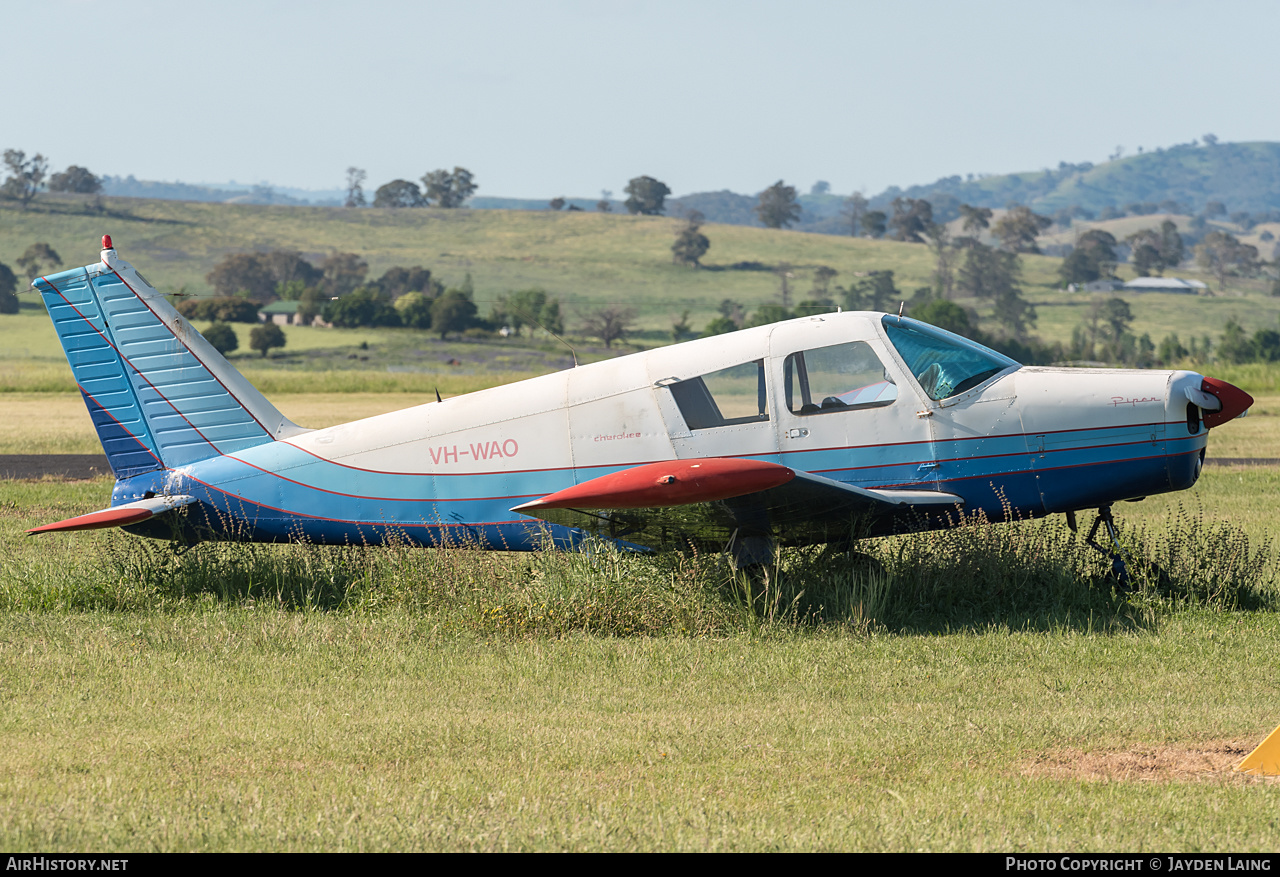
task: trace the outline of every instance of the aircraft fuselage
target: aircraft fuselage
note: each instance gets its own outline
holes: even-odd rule
[[[983,511],[993,521],[1084,509],[1190,487],[1200,473],[1208,430],[1186,391],[1201,388],[1203,376],[1187,371],[1036,368],[995,357],[971,387],[946,384],[919,343],[934,337],[920,323],[872,313],[843,313],[804,318],[648,351],[380,416],[299,434],[118,482],[112,504],[128,503],[151,494],[188,494],[197,497],[184,522],[189,535],[273,541],[304,540],[332,544],[378,544],[394,538],[431,545],[467,543],[523,551],[542,545],[548,531],[557,544],[573,544],[582,534],[510,511],[514,506],[614,472],[659,461],[713,457],[763,460],[858,487],[943,491],[962,497],[966,512]],[[127,528],[141,534],[168,537],[173,526],[159,518]],[[871,535],[904,527],[902,521],[878,525]]]

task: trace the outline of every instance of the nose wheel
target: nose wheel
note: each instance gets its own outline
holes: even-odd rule
[[[1112,574],[1121,588],[1127,589],[1130,585],[1131,581],[1123,554],[1123,550],[1112,514],[1110,506],[1104,506],[1100,508],[1086,539],[1086,543],[1112,561]],[[1112,547],[1105,547],[1096,540],[1100,526],[1105,528]],[[1070,519],[1074,525],[1074,513]]]

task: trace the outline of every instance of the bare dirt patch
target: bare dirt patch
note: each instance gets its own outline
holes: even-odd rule
[[[1258,741],[1214,741],[1197,745],[1158,745],[1115,751],[1086,751],[1071,749],[1040,755],[1023,767],[1023,773],[1030,776],[1095,781],[1167,782],[1172,781],[1280,781],[1280,777],[1255,777],[1233,772],[1233,767],[1252,751]]]

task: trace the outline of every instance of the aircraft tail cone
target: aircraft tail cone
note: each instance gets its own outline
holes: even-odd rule
[[[1278,727],[1241,762],[1234,769],[1235,771],[1254,775],[1271,776],[1280,776],[1280,727]]]

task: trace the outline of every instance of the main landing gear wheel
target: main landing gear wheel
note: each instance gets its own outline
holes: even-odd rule
[[[819,556],[820,561],[836,563],[860,576],[866,576],[871,575],[882,576],[886,574],[886,569],[883,563],[873,556],[853,549],[853,543],[847,541],[828,543]]]
[[[774,564],[777,559],[777,543],[770,535],[744,535],[739,531],[735,530],[724,550],[729,556],[733,567],[736,571],[755,572]]]

